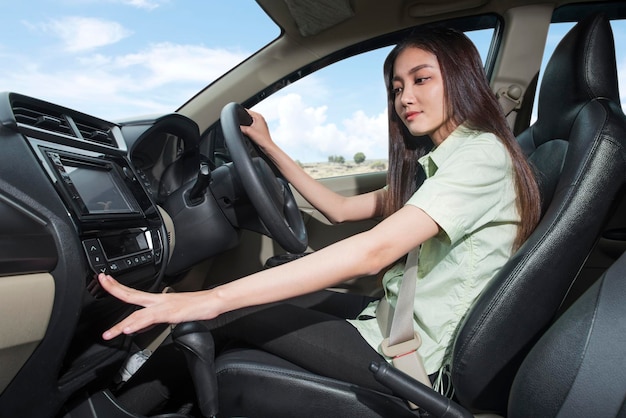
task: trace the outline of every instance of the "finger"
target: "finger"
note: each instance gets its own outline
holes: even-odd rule
[[[129,335],[145,330],[154,325],[155,323],[151,315],[147,315],[146,309],[141,309],[136,311],[118,323],[113,326],[102,334],[102,338],[105,340],[110,340],[122,334]]]
[[[257,126],[260,127],[265,127],[267,124],[263,115],[259,113],[255,112],[251,110],[247,110],[252,119],[252,123],[248,126],[253,127]]]
[[[113,296],[122,301],[128,303],[140,306],[148,306],[155,301],[154,294],[136,290],[128,287],[120,283],[110,276],[102,273],[98,275],[98,280],[103,289]]]
[[[115,297],[125,302],[130,303],[130,299],[132,299],[132,289],[129,288],[123,285],[113,278],[113,277],[102,273],[98,275],[98,280],[103,289]]]
[[[104,340],[110,340],[122,334],[128,334],[132,333],[131,329],[133,329],[128,325],[132,323],[131,315],[124,319],[107,330],[101,335]]]

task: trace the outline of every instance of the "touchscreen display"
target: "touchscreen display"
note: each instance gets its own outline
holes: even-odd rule
[[[66,174],[68,175],[87,210],[89,214],[124,213],[134,212],[122,193],[117,183],[113,177],[114,173],[105,167],[90,166],[84,165],[76,165],[63,161],[63,167]]]

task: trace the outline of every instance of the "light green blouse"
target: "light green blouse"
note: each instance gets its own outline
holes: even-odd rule
[[[424,243],[420,248],[414,309],[414,325],[422,339],[421,354],[428,374],[436,373],[448,361],[447,353],[458,324],[472,303],[490,280],[510,257],[520,218],[516,206],[516,194],[514,188],[514,176],[511,159],[502,142],[494,134],[472,131],[462,126],[456,130],[435,149],[418,161],[425,169],[427,178],[421,187],[406,203],[424,210],[440,227],[441,233]],[[373,302],[362,313],[359,319],[350,321],[379,353],[383,337],[374,316],[378,302]],[[404,263],[398,263],[387,272],[383,279],[385,294],[391,305],[395,306],[404,268]]]

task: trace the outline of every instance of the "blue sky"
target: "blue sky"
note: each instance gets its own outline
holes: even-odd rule
[[[193,1],[193,8],[179,7],[186,1],[168,0],[40,0],[6,2],[0,15],[0,59],[0,90],[18,92],[51,101],[108,119],[172,111],[200,89],[277,35],[279,29],[268,19],[259,19],[259,7],[251,0],[219,1]]]
[[[43,99],[109,120],[173,111],[202,88],[278,35],[278,29],[262,12],[253,0],[41,0],[6,2],[0,15],[0,91],[13,91]],[[295,159],[302,161],[325,161],[329,155],[343,155],[348,160],[357,152],[364,152],[368,158],[385,158],[387,141],[385,95],[382,80],[382,64],[387,48],[352,60],[349,67],[340,65],[321,71],[290,86],[258,105],[257,109],[265,115],[275,140]],[[546,49],[549,53],[569,26],[555,27]],[[626,24],[614,26],[617,45],[626,45]],[[626,78],[626,59],[624,48],[617,48],[622,80]],[[473,38],[480,50],[487,51],[489,38],[483,34]]]
[[[114,120],[139,115],[171,112],[202,88],[278,35],[279,30],[253,0],[195,1],[192,8],[179,7],[186,2],[179,0],[39,0],[34,7],[32,2],[11,2],[0,15],[0,31],[3,35],[0,47],[0,91],[14,91],[46,100],[106,119]],[[265,114],[275,139],[296,159],[303,161],[325,161],[329,155],[344,155],[349,159],[358,151],[364,151],[368,157],[386,158],[386,136],[385,99],[382,78],[382,64],[386,51],[379,51],[358,59],[360,70],[357,74],[340,66],[298,82],[261,105],[258,109]]]

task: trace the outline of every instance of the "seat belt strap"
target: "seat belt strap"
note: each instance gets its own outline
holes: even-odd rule
[[[401,284],[391,326],[388,337],[390,346],[397,345],[414,338],[414,329],[413,318],[415,291],[417,275],[417,267],[419,247],[408,254]]]
[[[419,247],[408,254],[395,309],[390,306],[385,297],[380,300],[376,315],[379,326],[385,338],[382,343],[382,353],[391,358],[394,366],[427,386],[432,387],[431,383],[418,350],[421,345],[421,338],[414,328],[413,319],[413,309],[415,293]]]

